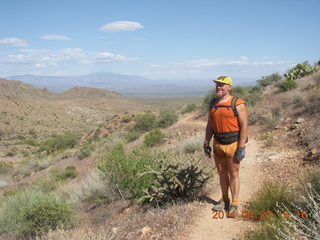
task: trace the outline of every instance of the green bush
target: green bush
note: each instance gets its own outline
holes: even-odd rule
[[[123,116],[121,121],[124,123],[130,123],[128,122],[132,121],[132,119],[133,119],[131,115],[127,115]]]
[[[169,109],[165,109],[167,110],[161,110],[160,113],[159,119],[158,121],[159,127],[164,128],[168,127],[172,125],[176,122],[177,122],[178,118],[179,118],[178,114],[176,114],[175,110]]]
[[[279,83],[277,86],[280,92],[284,92],[294,89],[298,87],[298,85],[295,79],[289,79],[285,80]]]
[[[145,145],[149,147],[152,147],[160,144],[163,143],[165,135],[159,128],[157,128],[152,130],[145,136],[144,143]]]
[[[188,104],[181,112],[181,114],[189,113],[192,112],[197,111],[198,107],[196,104],[192,103],[193,104]]]
[[[126,142],[131,142],[137,139],[141,136],[141,133],[134,128],[132,129],[130,129],[125,135],[125,139],[128,141]]]
[[[257,81],[257,82],[260,86],[265,87],[281,80],[282,78],[282,77],[279,73],[275,73],[267,76],[263,76],[262,79],[258,80]]]
[[[59,150],[65,150],[71,148],[72,148],[76,145],[78,138],[79,140],[79,135],[77,134],[66,134],[62,135],[54,135],[52,138],[45,141],[41,143],[39,150],[40,151],[44,151],[51,152]]]
[[[0,233],[2,234],[13,235],[17,237],[33,237],[41,235],[49,231],[50,229],[65,228],[71,227],[74,223],[74,212],[70,205],[67,204],[58,200],[52,194],[45,194],[38,190],[26,190],[9,197],[2,207],[0,217],[0,226],[1,224]]]
[[[153,181],[153,177],[151,174],[147,174],[140,176],[144,171],[147,167],[151,167],[155,169],[159,169],[157,165],[159,160],[159,156],[147,149],[143,148],[136,149],[136,150],[129,154],[126,154],[123,145],[119,144],[118,143],[104,159],[98,162],[98,169],[102,171],[106,176],[109,176],[110,180],[119,190],[121,197],[130,198],[140,198],[144,194],[144,190],[152,186]]]
[[[135,123],[134,127],[137,131],[141,132],[145,132],[149,131],[154,128],[157,124],[157,120],[156,115],[150,112],[146,112],[148,113],[140,113],[136,115],[135,119]]]
[[[278,206],[281,205],[288,207],[290,202],[289,194],[285,186],[269,182],[266,182],[258,191],[254,196],[254,198],[249,201],[248,206],[248,210],[252,212],[255,219],[268,220],[268,218],[264,218],[263,214],[267,213],[268,211],[272,212],[272,218],[279,218]]]

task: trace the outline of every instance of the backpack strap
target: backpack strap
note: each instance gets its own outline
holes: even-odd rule
[[[236,108],[236,102],[238,99],[238,97],[233,97],[231,104],[231,106],[235,116],[238,117],[238,112]]]
[[[216,109],[220,107],[224,107],[228,109],[232,109],[234,113],[234,116],[238,117],[238,112],[236,108],[236,102],[238,99],[238,97],[233,97],[232,101],[231,102],[231,106],[226,106],[222,105],[220,106],[215,104],[219,101],[219,98],[214,98],[211,100],[209,105],[210,109],[214,108]]]

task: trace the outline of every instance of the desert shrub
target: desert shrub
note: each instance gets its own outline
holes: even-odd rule
[[[8,173],[12,168],[13,170],[13,165],[5,162],[2,162],[1,160],[0,165],[0,174],[4,174]]]
[[[64,170],[54,169],[51,170],[51,174],[55,177],[56,181],[64,181],[70,178],[72,179],[77,177],[77,173],[76,168],[74,165],[68,165]]]
[[[270,134],[265,133],[261,135],[261,139],[263,142],[265,147],[269,147],[272,146],[273,142],[273,136]]]
[[[81,160],[85,158],[90,156],[91,154],[91,150],[86,148],[82,148],[82,150],[81,148],[77,156],[78,159]]]
[[[126,142],[131,142],[137,139],[141,136],[141,133],[134,128],[130,129],[125,135],[125,139],[128,141]]]
[[[123,116],[121,121],[124,123],[128,123],[132,121],[133,117],[130,115],[127,115]]]
[[[183,110],[182,108],[181,114],[189,113],[192,112],[197,111],[198,107],[196,104],[192,103],[193,104],[188,104]]]
[[[306,100],[300,95],[295,95],[293,98],[291,103],[296,107],[305,107],[307,104]]]
[[[94,151],[95,148],[93,144],[89,143],[82,145],[78,153],[77,152],[77,157],[80,161],[81,160],[85,158],[90,156],[92,151]]]
[[[280,92],[284,92],[294,89],[298,87],[298,85],[295,79],[286,79],[288,80],[281,81],[277,86]]]
[[[34,185],[35,189],[38,189],[44,193],[48,193],[52,192],[57,189],[57,188],[59,184],[54,177],[55,176],[49,175],[45,175],[47,176],[42,176],[36,179],[36,182],[35,180]]]
[[[35,139],[26,139],[19,141],[15,142],[16,145],[25,145],[23,144],[33,146],[37,146],[39,145],[36,141]]]
[[[255,194],[253,198],[249,201],[248,206],[249,211],[252,211],[253,215],[256,219],[267,220],[269,219],[262,215],[270,211],[272,215],[271,219],[272,218],[279,218],[278,206],[281,205],[289,207],[290,200],[288,191],[284,185],[281,185],[270,182],[266,182]]]
[[[4,155],[10,157],[16,156],[15,155],[15,153],[13,152],[8,152]]]
[[[308,97],[307,100],[307,106],[304,111],[307,113],[312,114],[316,114],[320,112],[320,91],[318,91]]]
[[[144,190],[148,188],[152,185],[153,181],[153,177],[150,173],[143,176],[139,176],[139,174],[144,173],[146,166],[151,166],[157,169],[158,156],[150,151],[144,148],[140,148],[133,151],[132,153],[128,154],[125,151],[123,145],[119,144],[112,149],[110,153],[105,156],[104,159],[100,160],[98,164],[98,169],[102,171],[112,182],[112,183],[118,187],[119,191],[121,197],[128,198],[138,198],[142,196]]]
[[[79,135],[77,134],[66,134],[62,135],[54,135],[52,138],[48,139],[40,144],[40,148],[39,151],[44,151],[51,152],[59,150],[65,150],[71,148],[72,148],[76,145],[78,138],[79,140]]]
[[[165,110],[161,110],[158,122],[158,126],[162,128],[165,128],[170,126],[176,122],[178,122],[177,121],[179,117],[175,110],[171,109],[167,109]]]
[[[245,239],[248,240],[277,240],[281,239],[277,228],[276,230],[273,226],[280,226],[280,221],[278,220],[271,220],[269,221],[263,222],[261,226],[258,230],[250,231],[245,234]]]
[[[161,130],[160,128],[157,128],[152,130],[145,136],[144,143],[145,145],[149,147],[153,147],[160,144],[164,142],[164,139],[165,135]]]
[[[320,194],[320,169],[319,168],[307,173],[304,178],[300,183],[300,187],[302,190],[298,192],[304,193],[302,194],[306,197],[309,195],[310,191],[309,187],[307,186],[311,185],[314,192],[315,192],[318,194]]]
[[[263,117],[262,116],[261,121],[262,126],[263,124],[262,131],[270,131],[274,130],[278,122],[276,118],[270,117]]]
[[[197,136],[193,137],[192,137],[185,140],[180,147],[179,152],[188,153],[194,153],[203,149],[203,141],[204,137],[200,135]]]
[[[60,186],[55,192],[58,197],[68,202],[75,203],[79,203],[90,198],[111,199],[111,200],[116,199],[114,192],[117,190],[117,186],[112,186],[109,179],[105,176],[107,175],[97,169],[93,169],[95,170],[90,171],[86,177],[79,182],[71,182]],[[116,174],[115,172],[111,174]]]
[[[282,108],[278,106],[273,107],[271,108],[271,112],[272,118],[277,119],[275,120],[279,120],[283,113],[282,110]]]
[[[74,221],[74,212],[70,205],[56,199],[53,195],[44,193],[38,190],[24,190],[26,191],[19,192],[8,198],[8,199],[2,206],[0,217],[0,223],[1,227],[0,232],[2,234],[13,235],[19,237],[32,237],[46,233],[51,229],[62,228],[67,228],[73,225]]]
[[[297,213],[291,212],[287,207],[283,206],[279,206],[279,211],[285,211],[289,212],[288,221],[282,221],[282,224],[279,226],[273,226],[274,229],[277,230],[277,234],[281,236],[280,239],[308,239],[313,240],[320,239],[320,230],[319,226],[320,222],[320,194],[315,191],[315,190],[310,183],[306,195],[302,197],[304,208],[304,210],[294,204],[292,205],[297,209]]]
[[[149,131],[154,128],[157,124],[157,120],[156,115],[150,112],[145,112],[147,113],[140,113],[135,116],[135,123],[134,127],[137,131],[141,132],[145,132]]]
[[[177,202],[183,200],[188,200],[193,199],[198,196],[201,190],[203,189],[209,178],[208,172],[207,174],[204,169],[198,166],[199,161],[197,162],[191,162],[188,164],[184,163],[184,164],[179,163],[175,164],[167,164],[163,162],[160,163],[160,169],[156,170],[149,167],[149,170],[143,174],[152,174],[153,178],[153,182],[152,186],[148,188],[145,192],[144,196],[139,201],[151,203],[155,206],[160,206],[165,204],[169,202]]]
[[[282,78],[282,76],[278,73],[274,73],[272,74],[267,76],[263,76],[260,80],[257,80],[257,82],[260,86],[265,87],[281,80]]]

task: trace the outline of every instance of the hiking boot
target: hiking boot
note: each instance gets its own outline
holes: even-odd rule
[[[236,204],[231,204],[230,207],[230,209],[227,216],[229,218],[234,218],[238,217],[238,205]]]
[[[225,201],[222,199],[211,209],[214,211],[218,211],[229,210],[230,204],[230,200]]]

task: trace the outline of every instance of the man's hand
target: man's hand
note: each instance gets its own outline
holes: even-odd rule
[[[238,163],[243,159],[244,159],[245,155],[245,148],[238,148],[236,152],[236,159]]]
[[[205,141],[203,146],[205,155],[209,158],[211,158],[211,152],[212,150],[210,146],[208,141]]]

